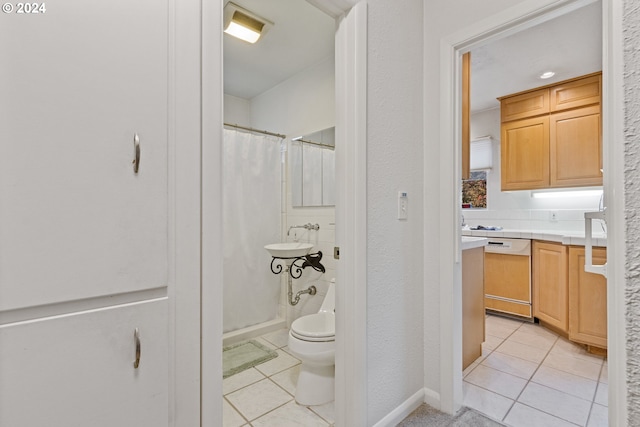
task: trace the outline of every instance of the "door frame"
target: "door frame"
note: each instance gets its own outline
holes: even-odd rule
[[[596,0],[528,0],[441,40],[440,64],[441,86],[440,111],[440,141],[455,141],[455,143],[441,145],[440,164],[454,166],[448,169],[443,167],[441,174],[440,212],[441,218],[459,218],[461,211],[458,199],[461,183],[461,117],[460,76],[462,54],[483,43],[501,38],[591,3]],[[609,283],[624,283],[624,260],[625,246],[623,185],[624,181],[624,159],[622,126],[624,98],[622,87],[623,64],[622,25],[622,0],[603,0],[603,161],[605,170],[604,191],[607,202]],[[462,328],[460,243],[461,231],[457,221],[452,220],[442,224],[440,235],[442,250],[440,276],[441,380],[440,399],[441,409],[449,413],[455,413],[463,403],[461,357]],[[624,285],[608,286],[609,390],[609,425],[623,424],[627,413],[625,378],[626,355],[625,350]]]
[[[366,1],[350,0],[310,1],[336,19],[336,134],[342,143],[336,150],[336,181],[341,183],[337,191],[336,220],[336,245],[340,247],[341,259],[337,266],[336,306],[337,314],[336,329],[336,426],[365,426],[367,417],[366,315],[366,113],[367,16]],[[199,34],[197,46],[201,53],[200,74],[194,80],[201,85],[201,92],[196,99],[200,104],[198,115],[201,121],[199,140],[201,161],[196,168],[201,177],[197,185],[200,190],[200,216],[192,218],[191,228],[201,231],[201,245],[199,258],[201,279],[199,292],[192,300],[199,298],[200,332],[200,426],[222,426],[222,215],[221,211],[222,189],[222,153],[223,109],[222,10],[225,0],[194,0],[201,5],[201,23],[190,23]],[[187,227],[188,220],[183,220],[183,225]]]

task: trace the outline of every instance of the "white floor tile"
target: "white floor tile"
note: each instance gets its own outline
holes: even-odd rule
[[[230,393],[246,386],[257,382],[265,378],[265,376],[254,368],[251,368],[236,374],[223,380],[223,395]]]
[[[284,347],[284,346],[288,345],[289,330],[285,328],[286,329],[281,329],[277,331],[263,335],[262,338],[263,338],[278,348]]]
[[[574,357],[570,355],[558,353],[554,353],[552,348],[551,352],[545,359],[542,365],[566,372],[584,377],[592,380],[597,381],[601,370],[602,361],[594,363],[595,362]]]
[[[486,359],[482,361],[482,365],[490,367],[527,380],[534,374],[538,366],[536,363],[528,361],[509,355],[494,351]]]
[[[489,315],[486,319],[486,325],[495,325],[510,329],[513,331],[517,329],[522,325],[523,321],[509,318],[495,315]]]
[[[499,347],[493,351],[506,354],[536,363],[537,364],[541,363],[547,354],[547,350],[527,345],[514,341],[509,338],[502,343]]]
[[[300,365],[295,365],[297,366],[292,367],[270,377],[271,380],[275,382],[281,387],[291,394],[295,395],[296,386],[300,370]]]
[[[484,351],[485,347],[487,349],[492,350],[499,346],[504,340],[503,338],[500,338],[487,334],[484,342],[482,345]]]
[[[520,327],[518,331],[523,332],[553,339],[557,339],[558,335],[555,333],[544,327],[534,323],[530,323],[524,322]]]
[[[586,425],[591,407],[591,402],[532,382],[530,382],[517,400],[526,405],[565,420],[582,426]]]
[[[333,401],[323,405],[315,406],[311,406],[308,408],[317,414],[326,421],[331,424],[335,423],[335,404]]]
[[[600,376],[599,382],[608,383],[608,363],[606,360],[603,364]]]
[[[552,354],[560,354],[569,356],[594,363],[601,364],[604,358],[603,356],[597,355],[592,354],[587,352],[583,347],[575,343],[569,341],[564,338],[560,337],[554,346],[551,351]]]
[[[327,427],[329,424],[306,407],[299,405],[294,402],[289,403],[259,418],[251,423],[253,427],[298,427],[302,426],[309,427]]]
[[[476,367],[480,365],[481,360],[485,359],[483,358],[482,357],[470,364],[467,368],[463,370],[463,378],[464,378],[472,372]]]
[[[508,340],[535,347],[544,350],[548,351],[554,344],[558,338],[552,334],[544,334],[531,332],[527,329],[521,327],[510,336]]]
[[[255,366],[256,369],[265,375],[268,376],[278,373],[296,365],[300,363],[300,361],[289,354],[280,349],[277,352],[279,356],[266,362]]]
[[[463,394],[464,392],[463,404],[466,406],[477,410],[488,416],[497,420],[502,420],[514,402],[513,400],[504,397],[466,382],[463,382]]]
[[[522,404],[516,403],[504,420],[504,423],[513,427],[575,427],[575,425],[561,419]]]
[[[526,385],[527,380],[494,369],[486,366],[480,365],[464,379],[465,381],[483,388],[514,400],[518,397]]]
[[[278,348],[277,346],[263,338],[264,337],[258,337],[260,338],[255,338],[255,342],[256,341],[268,348],[273,350],[277,350]]]
[[[608,427],[608,408],[598,404],[594,404],[591,410],[588,423],[587,422],[587,427]]]
[[[514,328],[507,327],[497,324],[489,325],[491,324],[487,323],[485,329],[486,334],[491,336],[504,339],[510,336],[517,328],[513,329]]]
[[[597,384],[595,381],[579,376],[544,366],[540,366],[531,380],[531,381],[580,398],[591,401],[595,395]]]
[[[596,403],[603,406],[608,406],[608,384],[604,383],[598,383],[598,386],[594,401]]]
[[[238,427],[246,425],[246,420],[223,398],[223,427]]]
[[[229,394],[226,397],[240,413],[250,421],[292,400],[292,396],[268,379],[266,379]]]

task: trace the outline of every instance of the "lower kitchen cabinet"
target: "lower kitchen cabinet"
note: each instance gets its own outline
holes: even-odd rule
[[[22,427],[45,426],[137,427],[142,426],[168,426],[168,306],[166,298],[152,300],[25,321],[0,326],[0,426]],[[140,342],[140,365],[135,369],[136,343],[134,332],[138,327]]]
[[[607,348],[607,283],[606,278],[597,274],[584,272],[585,258],[585,252],[584,247],[569,247],[569,340],[601,348]],[[604,264],[606,260],[606,248],[593,248],[592,256],[594,264]]]
[[[462,351],[463,349],[463,371],[482,355],[482,344],[485,339],[485,320],[483,275],[484,261],[484,251],[482,247],[462,250],[462,306],[463,338]]]
[[[552,326],[564,332],[568,332],[568,253],[567,246],[557,243],[534,241],[532,259],[534,299],[533,300],[534,316]]]

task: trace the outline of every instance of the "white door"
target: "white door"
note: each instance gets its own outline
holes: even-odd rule
[[[107,2],[80,0],[59,0],[43,3],[5,3],[0,18],[0,350],[0,425],[98,426],[133,425],[131,420],[154,419],[153,426],[166,425],[168,364],[167,331],[168,232],[167,153],[169,10],[167,0],[111,0]],[[111,393],[122,393],[132,400],[126,411],[110,406],[111,416],[87,418],[78,411],[76,397],[105,395],[103,406],[117,405]],[[143,394],[122,392],[128,385],[144,381],[145,357],[153,360],[154,381],[143,384],[160,398],[145,401]],[[45,424],[3,418],[20,407],[20,401],[38,409]],[[134,329],[139,327],[143,345],[141,367],[133,368]],[[139,171],[134,172],[134,135],[140,144]],[[61,390],[51,402],[43,390],[53,391],[51,380]],[[144,349],[145,336],[153,338],[153,346]],[[12,345],[27,336],[29,345]],[[29,388],[14,384],[20,377]],[[18,363],[29,359],[38,365]]]

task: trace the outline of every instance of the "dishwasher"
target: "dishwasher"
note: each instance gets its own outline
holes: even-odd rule
[[[497,314],[505,314],[533,320],[531,280],[531,240],[525,239],[489,238],[484,250],[484,271],[485,305],[487,312],[493,312]]]

